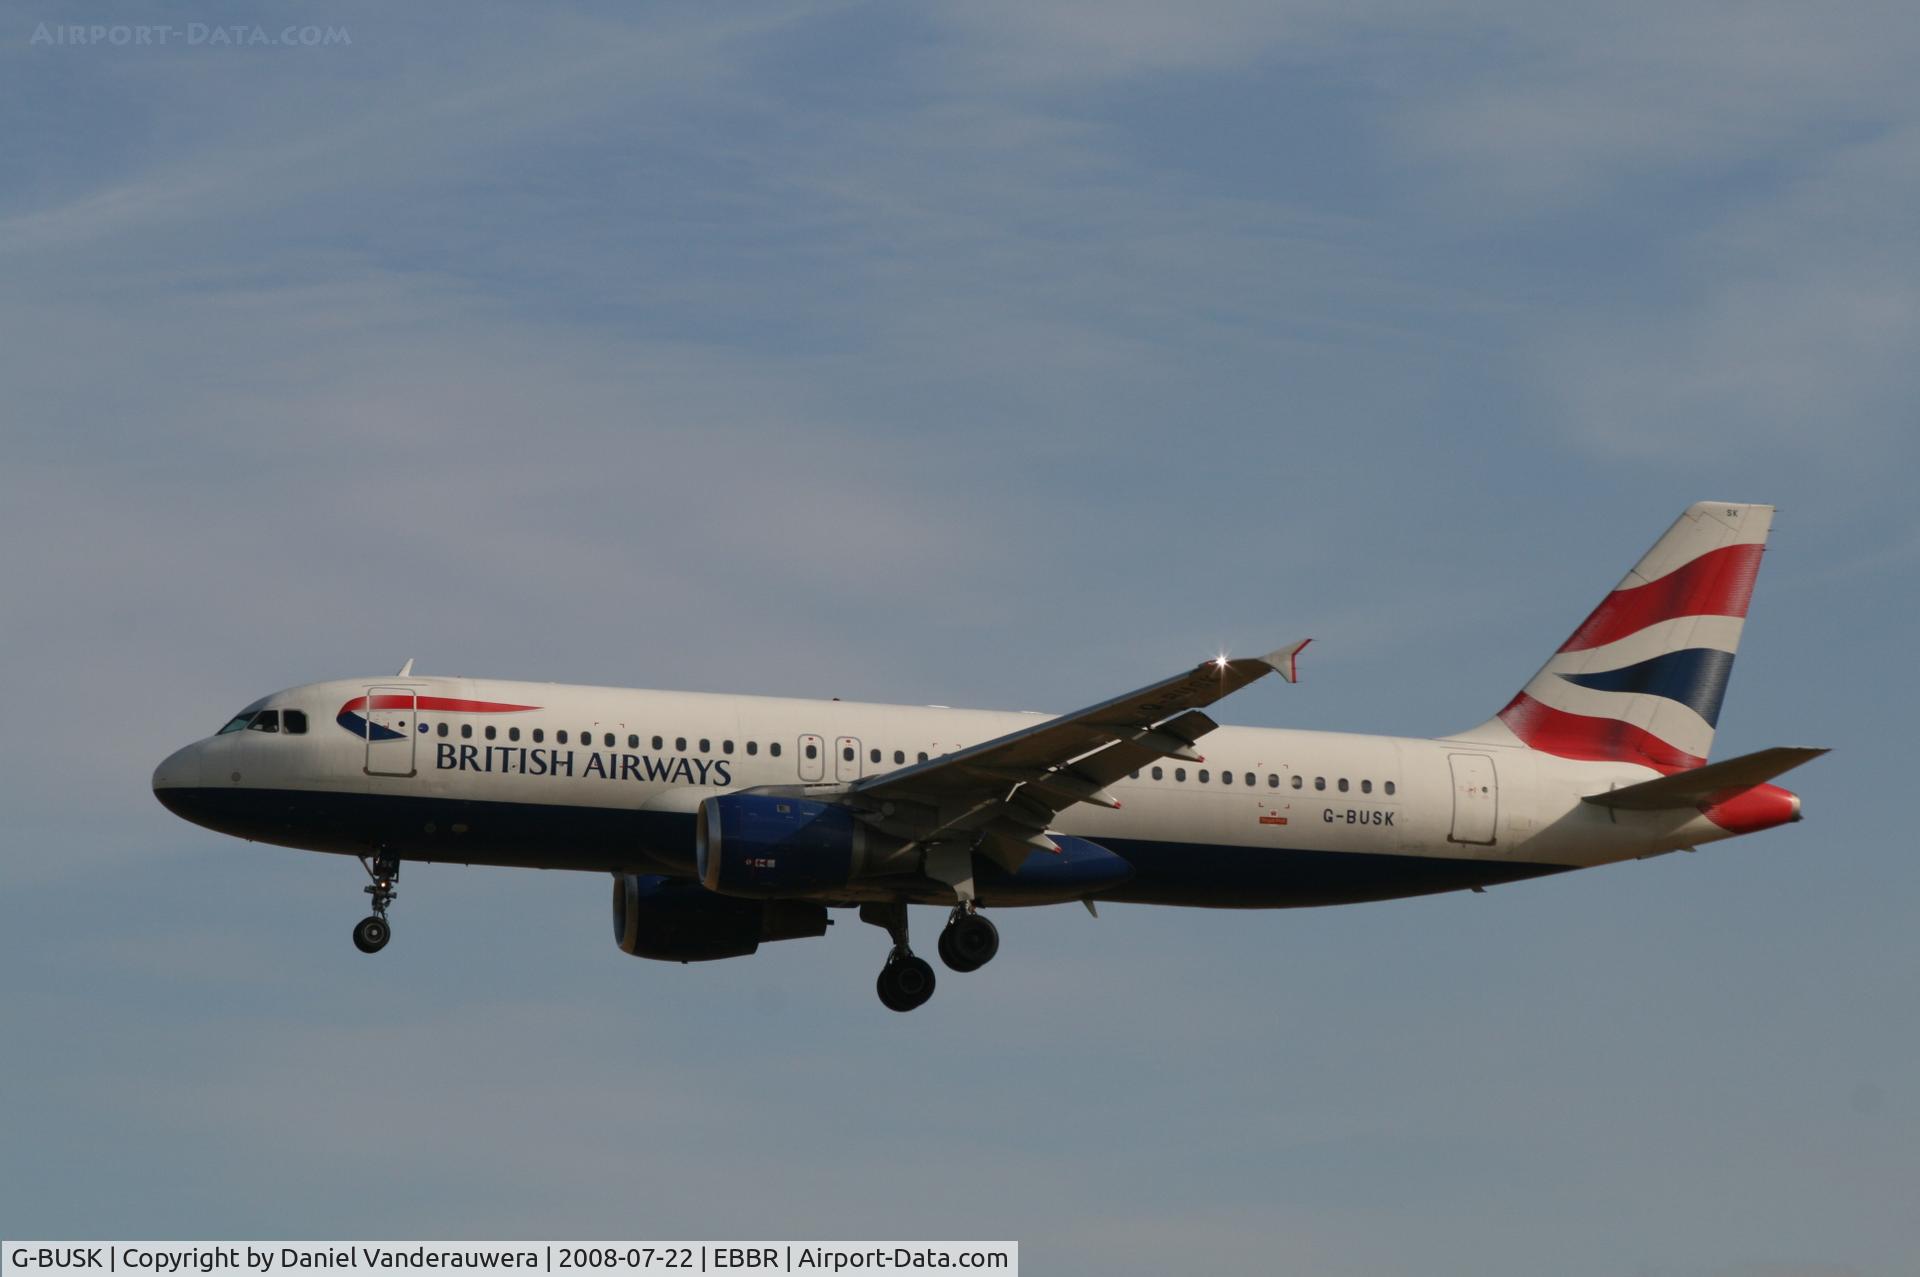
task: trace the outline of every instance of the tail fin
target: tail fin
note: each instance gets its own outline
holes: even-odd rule
[[[1536,750],[1572,759],[1630,762],[1673,773],[1705,764],[1773,513],[1773,506],[1703,502],[1690,506],[1497,717],[1463,736],[1468,739],[1516,740]]]

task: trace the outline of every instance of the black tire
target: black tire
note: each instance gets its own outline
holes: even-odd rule
[[[387,944],[391,934],[391,928],[385,920],[377,916],[368,916],[360,921],[353,930],[353,942],[360,952],[370,954],[378,952]]]
[[[977,969],[977,964],[970,964],[954,949],[952,928],[948,927],[942,930],[937,943],[937,951],[942,962],[955,972],[966,973]]]
[[[985,916],[975,913],[962,916],[950,924],[942,934],[941,949],[944,960],[950,951],[952,958],[947,961],[958,970],[969,971],[976,970],[991,961],[998,951],[999,937],[994,924]]]
[[[924,1004],[932,995],[936,982],[932,967],[922,959],[912,956],[889,961],[878,977],[876,987],[881,1001],[888,1009],[898,1012],[910,1011]]]

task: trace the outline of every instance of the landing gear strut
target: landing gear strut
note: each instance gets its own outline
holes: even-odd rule
[[[910,1011],[924,1004],[932,996],[936,981],[931,965],[912,954],[908,941],[907,910],[905,904],[869,904],[860,907],[861,920],[886,929],[894,945],[875,983],[881,1001],[888,1009],[899,1012]]]
[[[358,858],[372,882],[364,890],[371,898],[373,913],[356,924],[353,931],[353,942],[360,952],[370,954],[380,951],[388,942],[392,931],[385,912],[397,896],[395,888],[400,867],[398,859],[381,852],[370,859],[364,856]]]
[[[957,972],[971,972],[983,966],[997,954],[999,942],[997,930],[990,920],[964,904],[955,907],[939,939],[938,951],[943,963]]]

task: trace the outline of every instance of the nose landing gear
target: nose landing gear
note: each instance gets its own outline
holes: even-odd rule
[[[400,866],[397,858],[381,853],[371,858],[359,857],[361,865],[373,882],[363,889],[371,898],[373,913],[356,924],[353,931],[353,942],[360,952],[370,954],[380,951],[390,940],[391,928],[386,916],[387,909],[398,895],[395,889]]]

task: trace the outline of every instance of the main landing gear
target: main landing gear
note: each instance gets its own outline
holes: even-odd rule
[[[861,906],[860,919],[887,930],[894,945],[876,981],[877,994],[885,1007],[901,1013],[915,1009],[931,999],[936,983],[933,966],[913,954],[908,943],[907,906],[901,903],[869,904]],[[999,941],[996,929],[988,919],[973,910],[970,903],[955,907],[937,945],[941,959],[952,971],[967,972],[977,970],[996,955]]]
[[[990,920],[965,905],[955,907],[939,939],[938,952],[945,965],[958,972],[971,972],[983,966],[996,955],[999,945],[997,930]]]
[[[371,898],[373,913],[356,924],[353,931],[353,942],[360,952],[370,954],[378,952],[388,943],[392,931],[385,913],[397,895],[395,888],[400,866],[397,858],[381,853],[371,858],[358,857],[372,883],[363,889]]]
[[[910,1011],[924,1004],[932,995],[936,983],[933,969],[926,961],[913,955],[908,942],[907,906],[903,903],[869,904],[861,905],[860,916],[862,921],[885,928],[894,944],[875,984],[881,1001],[888,1009],[899,1012]]]

